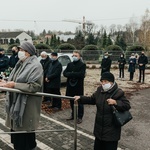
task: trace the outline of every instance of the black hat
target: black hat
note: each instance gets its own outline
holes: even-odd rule
[[[52,52],[51,55],[54,56],[58,56],[57,52]]]
[[[31,56],[36,54],[36,49],[34,45],[32,43],[28,42],[24,42],[19,46],[17,47],[20,48],[28,52]]]
[[[0,48],[0,51],[4,51],[4,49],[2,48]]]
[[[100,81],[105,80],[112,82],[114,82],[115,79],[113,74],[109,72],[104,72],[101,77]]]

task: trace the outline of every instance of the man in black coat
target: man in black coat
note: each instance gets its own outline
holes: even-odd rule
[[[86,66],[81,60],[81,56],[80,52],[76,50],[76,51],[73,52],[73,62],[69,63],[63,73],[63,74],[67,79],[67,84],[66,95],[68,96],[83,95],[84,93],[84,80],[85,76]],[[83,104],[78,103],[78,117],[77,122],[78,124],[82,122],[82,118],[84,113],[84,109]],[[72,110],[71,117],[66,120],[73,120],[74,118],[74,101],[72,100],[70,100],[70,105]]]
[[[15,46],[13,47],[12,48],[12,54],[9,61],[9,66],[11,69],[12,70],[15,66],[19,59],[18,56],[18,51],[19,51],[17,47]]]
[[[44,76],[43,74],[43,91],[44,93],[48,93],[46,86],[47,82],[45,81],[46,75],[48,71],[49,64],[51,63],[51,60],[47,53],[45,51],[41,52],[40,56],[41,56],[40,64],[41,63],[42,64]],[[49,100],[49,103],[51,99],[49,98],[51,97],[44,97],[43,102],[48,102]]]
[[[4,49],[2,48],[0,48],[0,73],[3,72],[7,71],[5,70],[8,69],[9,65],[9,60],[8,55],[7,57],[4,53]]]
[[[52,52],[54,53],[51,53],[51,61],[52,61],[49,65],[47,74],[46,75],[45,81],[47,82],[46,85],[46,86],[48,93],[53,94],[61,95],[60,91],[61,79],[62,66],[60,62],[58,60],[58,54],[56,52]],[[53,98],[52,101],[52,106],[48,108],[54,108],[52,109],[57,110],[61,109],[61,99],[59,98]]]
[[[109,56],[108,52],[104,54],[104,58],[102,59],[101,66],[101,75],[105,72],[110,72],[110,69],[112,61]]]
[[[145,77],[145,67],[148,62],[148,59],[146,55],[145,57],[144,51],[142,51],[140,56],[138,60],[139,70],[139,82],[138,80],[139,84],[141,82],[141,78],[143,75],[143,79],[142,83],[144,83]]]

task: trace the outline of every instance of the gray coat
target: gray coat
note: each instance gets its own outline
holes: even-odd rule
[[[25,130],[27,131],[36,130],[38,126],[40,115],[41,107],[42,97],[39,97],[31,95],[18,94],[7,92],[6,99],[6,112],[8,108],[8,111],[6,117],[6,126],[14,130],[15,131],[20,131]],[[33,56],[26,60],[23,64],[22,66],[17,68],[17,67],[20,62],[17,63],[16,66],[12,72],[9,80],[15,82],[15,87],[13,88],[26,92],[38,92],[42,91],[42,78],[43,80],[42,72],[43,72],[41,64],[39,62],[35,56]],[[15,99],[19,99],[21,97],[20,101],[23,102],[25,98],[26,99],[25,103],[26,101],[25,107],[23,113],[22,120],[22,124],[21,126],[17,126],[15,121],[13,117],[11,115],[12,101],[15,101]],[[16,78],[20,76],[20,83]],[[15,70],[19,70],[19,69],[21,70],[17,73],[14,72],[18,72]],[[29,76],[28,78],[25,74],[28,74]],[[38,75],[35,74],[39,73],[38,74]],[[7,105],[8,103],[8,107]]]

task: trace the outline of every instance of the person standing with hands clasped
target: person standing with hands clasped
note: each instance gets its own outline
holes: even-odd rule
[[[85,62],[84,64],[81,60],[81,55],[79,51],[75,50],[74,52],[73,50],[73,62],[72,62],[68,64],[66,69],[64,70],[63,74],[67,79],[67,84],[66,95],[68,96],[83,95],[84,93],[84,82],[86,67]],[[77,122],[78,124],[82,123],[82,119],[84,114],[84,108],[83,104],[78,103],[78,115]],[[70,104],[72,111],[70,118],[67,118],[67,120],[73,120],[74,118],[74,101],[70,100]]]
[[[31,92],[29,93],[41,92],[42,90],[43,70],[41,65],[36,56],[35,57],[36,51],[34,45],[28,42],[24,42],[19,46],[19,50],[18,55],[19,60],[12,71],[7,82],[1,80],[0,85],[1,86],[9,88],[12,88],[20,90],[24,92]],[[20,93],[7,92],[6,97],[6,126],[10,128],[12,132],[21,131],[33,131],[37,129],[39,121],[41,108],[42,97],[31,95]],[[36,140],[35,133],[14,133],[16,134],[11,134],[11,143],[13,143],[14,147],[15,150],[35,150],[36,148]]]
[[[104,72],[106,73],[103,73],[100,80],[101,82],[101,84],[94,93],[90,96],[75,96],[75,101],[78,101],[83,104],[87,104],[96,105],[97,110],[95,120],[94,131],[95,141],[94,146],[94,150],[117,150],[118,142],[120,138],[121,132],[121,127],[116,126],[113,119],[113,111],[111,107],[109,106],[114,105],[117,110],[121,111],[125,111],[130,109],[130,104],[128,100],[126,98],[123,91],[120,88],[118,89],[118,86],[116,82],[113,74],[109,72]],[[116,90],[117,88],[118,90],[114,95],[111,99],[110,97]]]
[[[141,82],[141,78],[143,79],[142,83],[144,83],[145,77],[145,67],[148,62],[148,59],[146,55],[145,57],[144,51],[142,51],[140,57],[138,58],[139,72],[139,82],[138,80],[139,84]],[[143,77],[144,78],[142,78],[142,77]]]

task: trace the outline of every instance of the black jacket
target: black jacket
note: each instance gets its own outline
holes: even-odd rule
[[[10,58],[9,63],[9,67],[14,68],[19,59],[18,56],[17,52],[16,54],[13,54]]]
[[[110,57],[106,58],[103,58],[101,63],[101,67],[102,71],[101,69],[101,74],[105,72],[110,72],[110,69],[112,61],[111,61]]]
[[[46,78],[48,78],[49,82],[47,82],[46,87],[49,88],[60,88],[61,82],[61,78],[62,66],[60,62],[58,60],[58,59],[54,61],[51,61],[53,62],[49,64],[48,71],[46,75]]]
[[[73,62],[69,63],[63,73],[63,74],[67,79],[67,86],[66,95],[68,96],[83,95],[84,91],[84,80],[85,76],[86,66],[81,60],[76,61],[78,62]]]
[[[0,72],[4,72],[7,68],[8,70],[9,64],[9,60],[8,56],[7,56],[3,54],[3,55],[0,56]]]
[[[44,77],[45,79],[48,69],[50,62],[51,64],[51,60],[48,55],[47,58],[45,60],[41,59],[40,62],[42,65],[44,73]]]
[[[143,55],[141,55],[138,60],[138,62],[139,68],[139,69],[144,70],[147,63],[148,63],[148,59],[147,56]],[[139,64],[143,64],[141,67]]]
[[[97,91],[92,94],[93,95],[89,97],[85,96],[81,96],[80,102],[83,104],[89,104],[96,105],[97,109],[95,120],[94,131],[94,135],[99,139],[105,141],[118,141],[120,138],[121,131],[121,127],[117,127],[114,125],[113,118],[113,113],[111,108],[108,104],[106,100],[110,98],[110,97],[113,93],[118,87],[118,86],[116,83],[113,87],[113,88],[106,92],[104,92],[101,86],[97,88]],[[117,105],[115,106],[117,110],[123,111],[131,109],[130,108],[130,104],[129,102],[124,95],[124,93],[120,88],[112,98],[116,100],[117,100]]]
[[[124,69],[124,67],[126,63],[126,59],[124,57],[120,57],[118,61],[119,67],[120,69]]]

